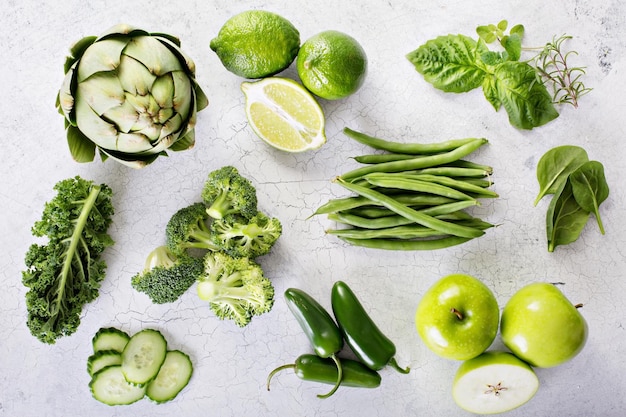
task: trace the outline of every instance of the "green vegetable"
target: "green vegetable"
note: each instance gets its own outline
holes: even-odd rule
[[[116,328],[110,327],[99,329],[92,339],[92,345],[94,353],[97,353],[103,351],[113,351],[121,353],[131,337],[127,333]]]
[[[280,236],[282,232],[282,226],[280,222],[277,218],[271,218],[259,211],[257,214],[246,221],[243,217],[231,215],[221,219],[213,221],[211,228],[214,241],[221,250],[232,256],[255,258],[269,253],[273,245]]]
[[[548,246],[548,251],[552,253],[558,245],[565,245],[576,241],[580,235],[589,217],[589,212],[585,210],[579,205],[574,197],[571,182],[568,178],[566,181],[556,193],[551,201],[547,211],[546,222],[546,227]]]
[[[41,219],[34,224],[32,231],[33,236],[48,238],[47,244],[32,244],[25,255],[26,270],[22,274],[22,282],[28,289],[26,296],[26,305],[28,312],[27,324],[30,332],[43,343],[54,344],[59,337],[73,334],[80,323],[80,318],[84,305],[97,298],[101,282],[105,277],[106,263],[99,257],[105,249],[114,243],[107,232],[114,211],[111,201],[112,190],[104,184],[98,185],[78,177],[60,181],[54,187],[58,194],[45,205]]]
[[[122,359],[121,368],[125,379],[131,384],[141,386],[146,384],[154,379],[158,373],[165,359],[167,351],[167,343],[164,337],[158,330],[152,329],[145,329],[134,334],[127,343],[122,353]]]
[[[267,389],[269,392],[271,379],[279,372],[286,369],[293,369],[298,378],[306,381],[310,381],[334,385],[338,377],[338,370],[336,364],[332,359],[324,358],[311,354],[303,354],[296,359],[295,363],[283,365],[270,372],[267,379]],[[342,371],[341,386],[364,388],[375,388],[381,385],[381,377],[379,373],[369,368],[359,361],[341,358],[341,363]]]
[[[136,290],[145,293],[150,298],[153,303],[159,304],[170,303],[175,301],[195,283],[203,270],[203,263],[202,259],[189,256],[184,254],[177,256],[172,253],[166,246],[160,246],[151,252],[147,257],[144,270],[131,278],[131,285]]]
[[[193,371],[193,365],[188,355],[178,350],[171,350],[166,353],[165,359],[159,370],[155,378],[148,383],[146,390],[146,396],[153,401],[159,404],[173,400],[178,394],[188,383],[191,378]]]
[[[210,228],[209,223],[210,219],[206,211],[206,206],[202,203],[195,203],[191,205],[180,209],[170,218],[166,227],[166,243],[169,250],[176,256],[183,256],[188,253],[188,249],[200,249],[204,250],[215,251],[220,249],[214,242],[214,237]]]
[[[601,218],[599,211],[599,205],[609,197],[609,188],[605,178],[603,165],[599,162],[595,161],[588,161],[570,174],[570,180],[572,184],[572,190],[577,203],[585,210],[594,213],[599,227],[602,234],[605,233]]]
[[[547,194],[554,194],[562,185],[567,179],[569,175],[584,163],[588,161],[588,156],[586,151],[581,147],[569,145],[563,145],[551,149],[542,156],[539,161],[536,168],[536,173],[540,188],[539,194],[535,200],[534,205],[536,206],[541,199]]]
[[[588,160],[587,152],[582,147],[565,145],[548,150],[540,159],[537,165],[537,177],[540,187],[540,192],[535,201],[535,205],[547,194],[554,194],[547,211],[546,220],[546,229],[549,252],[553,252],[557,246],[571,243],[578,239],[588,219],[590,211],[594,213],[601,233],[605,233],[599,210],[599,205],[609,197],[609,189],[604,173],[604,167],[600,162]]]
[[[256,190],[251,181],[239,174],[237,169],[231,166],[226,166],[214,171],[209,174],[202,191],[202,198],[204,202],[208,207],[207,212],[209,216],[215,219],[221,219],[228,215],[236,214],[248,219],[257,214],[257,201]]]
[[[496,25],[482,25],[477,27],[478,41],[462,34],[441,36],[428,41],[405,56],[434,88],[447,92],[462,93],[481,87],[485,97],[496,111],[504,106],[512,126],[522,129],[530,129],[544,125],[559,116],[553,104],[570,103],[576,106],[578,97],[589,91],[581,82],[582,68],[568,66],[566,60],[570,53],[562,53],[561,48],[563,41],[571,37],[564,36],[545,45],[537,56],[527,61],[522,61],[524,27],[520,25],[513,26],[507,35],[508,21],[502,20]],[[487,45],[497,41],[504,51],[491,51]],[[549,94],[546,84],[552,86],[553,94]]]
[[[318,395],[319,398],[327,398],[334,394],[338,388],[343,377],[341,361],[336,354],[342,349],[344,342],[340,331],[337,325],[328,312],[311,296],[302,290],[294,288],[290,288],[285,291],[285,299],[288,307],[291,312],[307,337],[317,355],[322,358],[329,358],[333,360],[336,366],[337,372],[337,377],[333,388],[327,393],[322,395]]]
[[[208,252],[204,257],[204,270],[198,281],[197,290],[199,298],[209,302],[210,307],[219,318],[233,320],[238,326],[243,327],[249,324],[253,316],[262,314],[270,311],[274,301],[274,289],[271,283],[263,274],[261,267],[249,258],[236,258],[221,252]]]
[[[142,399],[145,395],[146,387],[132,384],[125,379],[121,365],[113,365],[104,368],[94,374],[89,384],[90,391],[95,399],[105,404],[113,406],[116,405],[126,405],[134,403]]]
[[[331,299],[332,309],[342,334],[345,340],[359,360],[373,370],[377,371],[389,365],[401,373],[409,373],[409,368],[402,369],[395,360],[396,348],[392,341],[378,328],[366,311],[354,293],[345,282],[338,281],[332,286]]]
[[[180,41],[173,36],[159,33],[151,33],[126,25],[116,25],[98,37],[92,36],[83,38],[73,46],[65,64],[65,77],[57,98],[57,107],[66,120],[68,145],[74,159],[80,162],[93,161],[97,148],[103,160],[109,157],[134,168],[141,168],[151,163],[160,155],[166,155],[166,150],[180,151],[191,148],[194,144],[194,126],[196,122],[196,113],[208,105],[208,100],[195,79],[195,64],[180,48]]]
[[[87,363],[87,369],[90,376],[92,376],[102,369],[108,366],[115,365],[120,365],[122,361],[121,353],[115,350],[103,350],[96,352],[88,358]]]

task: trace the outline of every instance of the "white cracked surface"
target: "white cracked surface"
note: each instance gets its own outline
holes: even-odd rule
[[[236,416],[246,415],[279,416],[464,416],[449,394],[457,363],[438,358],[423,346],[414,328],[413,315],[420,297],[433,282],[445,274],[460,272],[478,276],[494,290],[501,306],[519,287],[538,280],[564,282],[563,291],[572,301],[584,303],[583,313],[591,328],[587,346],[577,358],[555,369],[538,370],[541,386],[534,400],[507,415],[619,416],[626,410],[625,308],[626,226],[624,170],[625,140],[626,5],[619,0],[599,4],[585,1],[432,1],[368,0],[358,7],[349,2],[212,1],[162,2],[109,0],[48,2],[5,0],[0,33],[4,53],[0,201],[0,243],[0,416]],[[82,37],[99,33],[120,22],[177,35],[197,66],[197,79],[211,100],[208,108],[200,114],[197,127],[198,144],[193,150],[163,158],[142,171],[130,170],[112,162],[81,165],[72,161],[66,146],[62,120],[53,104],[63,77],[62,64],[71,44]],[[390,253],[345,246],[323,232],[330,223],[323,217],[306,220],[315,208],[330,198],[344,194],[329,179],[355,166],[349,158],[364,150],[341,134],[344,125],[389,139],[434,141],[456,137],[485,136],[491,141],[472,158],[493,165],[498,200],[486,202],[479,211],[487,220],[501,225],[481,238],[449,250],[419,253]],[[207,172],[232,163],[257,184],[260,208],[282,219],[285,231],[272,253],[261,260],[276,288],[277,300],[272,312],[257,318],[245,329],[217,320],[192,290],[173,305],[157,306],[131,288],[130,277],[140,269],[150,248],[162,243],[165,224],[174,211],[197,200]],[[354,96],[338,102],[321,102],[327,117],[328,142],[320,151],[291,155],[272,150],[259,141],[247,126],[239,84],[243,80],[227,72],[207,44],[229,17],[250,7],[274,11],[293,21],[303,40],[324,29],[342,30],[359,40],[369,56],[369,73],[363,88]],[[509,126],[504,112],[495,113],[478,90],[464,95],[439,94],[418,75],[403,56],[429,39],[448,33],[473,34],[475,26],[501,20],[525,24],[527,44],[540,44],[563,32],[575,36],[569,45],[580,53],[574,62],[587,68],[586,83],[595,89],[581,100],[579,109],[561,107],[558,120],[527,133]],[[109,269],[98,300],[85,307],[78,332],[50,346],[39,343],[26,329],[25,289],[20,283],[24,254],[33,240],[29,232],[58,180],[78,175],[112,186],[116,213],[110,231],[117,244],[105,253]],[[375,390],[341,389],[327,401],[315,397],[328,387],[302,382],[288,372],[275,377],[270,393],[263,387],[268,371],[311,350],[281,296],[287,287],[301,287],[329,308],[331,283],[341,278],[350,284],[379,325],[396,344],[398,361],[413,368],[408,376],[384,369],[382,386]],[[190,354],[195,366],[191,383],[174,402],[156,406],[146,400],[127,407],[110,408],[90,398],[86,365],[93,334],[102,326],[115,326],[132,333],[147,327],[159,328],[172,346]],[[547,199],[532,207],[537,190],[534,166],[546,150],[561,144],[579,145],[604,164],[612,194],[601,208],[607,234],[602,237],[591,220],[578,241],[551,254],[546,251],[544,222]],[[293,66],[284,75],[295,76]]]

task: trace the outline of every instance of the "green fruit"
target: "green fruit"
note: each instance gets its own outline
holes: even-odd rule
[[[223,25],[218,34],[210,43],[210,47],[218,56],[225,68],[235,74],[248,79],[263,78],[277,73],[287,68],[293,61],[297,55],[300,44],[300,38],[298,30],[286,19],[276,14],[260,10],[249,10],[233,16]]]
[[[301,47],[296,61],[297,71],[300,78],[305,87],[314,94],[325,99],[334,100],[346,97],[356,92],[364,82],[367,70],[367,57],[361,45],[353,38],[346,34],[336,31],[324,31],[308,39]]]
[[[481,354],[491,345],[497,333],[499,318],[499,308],[495,297],[490,289],[476,278],[461,274],[454,274],[443,278],[433,285],[424,295],[418,306],[415,317],[417,330],[424,343],[435,353],[445,358],[460,360],[465,360],[473,358]]]
[[[588,329],[586,321],[575,306],[553,284],[545,283],[535,283],[524,287],[514,294],[503,309],[501,325],[501,333],[503,342],[515,355],[536,367],[552,367],[563,363],[575,357],[583,348],[587,339]]]
[[[464,362],[459,368],[454,379],[452,391],[452,396],[459,407],[476,414],[492,414],[505,412],[521,406],[532,398],[539,388],[539,381],[534,371],[529,365],[510,353],[492,351],[481,354],[477,357]]]

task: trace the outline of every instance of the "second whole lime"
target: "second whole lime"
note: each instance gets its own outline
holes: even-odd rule
[[[335,100],[344,98],[356,92],[363,84],[367,71],[367,57],[363,47],[352,37],[339,31],[329,30],[321,32],[305,41],[300,48],[296,61],[298,75],[306,88],[317,96],[329,100]]]

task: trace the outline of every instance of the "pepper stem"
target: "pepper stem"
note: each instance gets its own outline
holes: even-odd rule
[[[399,366],[395,358],[396,357],[392,357],[389,362],[388,364],[394,369],[399,372],[403,374],[408,374],[410,371],[410,367],[402,368]]]
[[[327,398],[334,394],[338,388],[340,384],[343,377],[342,366],[338,357],[334,354],[330,357],[335,363],[337,367],[338,373],[337,380],[334,386],[328,393],[324,394],[317,394],[318,398]]]
[[[296,365],[294,364],[286,364],[276,368],[272,371],[270,373],[267,378],[266,385],[268,391],[270,391],[270,383],[273,376],[277,373],[283,370],[288,369],[295,369]]]

